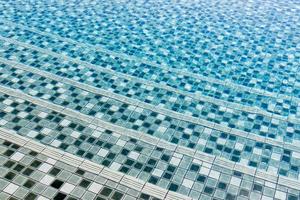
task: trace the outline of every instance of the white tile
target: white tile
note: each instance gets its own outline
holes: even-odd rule
[[[119,139],[117,143],[116,144],[123,147],[124,145],[125,147],[126,141]]]
[[[7,122],[6,120],[2,119],[0,121],[0,126],[4,126]]]
[[[65,127],[69,125],[71,122],[69,120],[65,119],[61,121],[60,124],[61,125]]]
[[[9,194],[13,194],[19,187],[18,185],[11,183],[4,189],[4,193],[5,192]]]
[[[90,109],[94,107],[94,104],[88,103],[85,107]]]
[[[53,166],[47,163],[44,163],[37,169],[45,173],[47,173],[52,167]]]
[[[32,138],[36,137],[39,133],[35,131],[32,130],[28,132],[27,136]]]
[[[235,148],[238,150],[242,151],[244,147],[244,144],[238,143],[236,143]]]
[[[100,137],[102,133],[99,131],[93,131],[92,136],[96,137],[96,138]]]
[[[58,97],[61,99],[65,99],[64,100],[68,98],[68,96],[64,94],[62,94]]]
[[[50,144],[55,147],[56,147],[60,146],[61,142],[62,141],[56,140],[55,140]]]
[[[109,151],[105,149],[100,149],[98,153],[99,156],[105,157],[108,153]]]
[[[183,185],[188,188],[192,188],[194,182],[188,179],[184,179],[183,181]]]
[[[114,111],[114,112],[119,110],[119,107],[118,107],[114,105],[112,106],[111,106],[110,110]]]
[[[3,110],[7,113],[9,113],[13,111],[14,109],[15,108],[9,106],[4,109]]]
[[[220,176],[220,172],[213,170],[212,171],[211,169],[210,174],[209,176],[213,178],[218,180]]]
[[[132,151],[131,151],[128,156],[129,157],[135,160],[139,157],[140,154],[136,152]]]
[[[90,191],[97,194],[101,189],[102,189],[103,185],[93,182],[88,189]]]
[[[161,176],[163,173],[163,171],[159,169],[155,168],[157,169],[153,169],[155,170],[151,173],[156,176],[161,177]]]
[[[86,96],[90,93],[89,92],[85,91],[84,91],[80,93],[83,95]]]
[[[139,119],[135,121],[134,124],[138,126],[141,126],[143,123],[143,121]]]
[[[57,92],[62,93],[64,93],[66,90],[62,88],[59,88],[57,91]]]
[[[170,163],[176,166],[178,166],[181,160],[178,158],[172,157],[172,160],[171,158]]]
[[[201,174],[208,175],[210,170],[210,169],[205,167],[201,167],[200,172]]]
[[[10,158],[13,160],[20,161],[24,156],[25,155],[19,152],[17,152]]]
[[[167,128],[162,126],[158,126],[160,127],[157,129],[158,132],[163,133],[167,130]]]
[[[18,113],[17,117],[18,115],[20,118],[24,118],[29,114],[23,111],[19,112],[21,113]]]
[[[69,194],[71,191],[72,193],[72,191],[75,187],[76,186],[69,183],[65,183],[61,188],[60,190],[65,193]]]
[[[2,102],[7,105],[10,105],[14,102],[10,99],[6,99]]]
[[[295,152],[295,150],[292,154],[292,158],[293,157],[300,159],[300,153],[299,152]]]
[[[281,155],[276,153],[272,153],[272,154],[271,158],[277,161],[280,161]]]
[[[117,169],[118,171],[121,166],[121,164],[114,162],[113,162],[109,168],[110,168],[117,171]]]
[[[262,149],[261,149],[254,147],[253,152],[254,154],[261,155],[262,153]]]
[[[190,135],[193,133],[193,130],[189,129],[190,128],[185,128],[184,131],[184,133],[186,133]]]
[[[52,130],[48,128],[44,128],[41,130],[41,134],[42,133],[46,135],[48,135]]]
[[[41,196],[40,196],[36,199],[39,200],[50,200],[48,198]]]
[[[32,78],[28,79],[29,84],[30,83],[33,83],[37,81],[34,79],[30,79]]]
[[[41,180],[40,182],[41,182],[42,184],[49,185],[53,182],[55,178],[49,175],[45,175]]]
[[[17,97],[16,102],[20,103],[24,103],[25,101],[25,100],[18,98]]]
[[[236,186],[239,187],[241,182],[241,179],[240,179],[236,177],[232,177],[231,180],[230,184],[231,182],[231,184]]]
[[[46,118],[48,114],[44,112],[42,112],[37,115],[42,118]]]
[[[55,86],[51,84],[47,84],[45,87],[49,89],[51,89]]]
[[[157,119],[164,120],[165,118],[165,116],[161,114],[158,114],[157,117]]]
[[[103,114],[104,113],[96,113],[95,117],[98,118],[102,118]]]
[[[71,134],[72,137],[77,138],[80,136],[80,133],[76,131],[73,131]]]

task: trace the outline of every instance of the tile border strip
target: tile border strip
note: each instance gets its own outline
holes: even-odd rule
[[[167,190],[160,187],[140,180],[125,174],[120,173],[104,166],[94,163],[90,161],[73,155],[67,152],[63,152],[62,150],[56,149],[52,147],[44,145],[35,141],[16,134],[8,131],[4,132],[2,128],[0,131],[0,138],[12,142],[29,149],[54,159],[58,160],[74,167],[79,167],[85,170],[122,184],[139,191],[161,199],[169,199],[167,200],[181,199],[190,200],[191,198],[184,195]]]
[[[132,80],[136,82],[144,84],[148,86],[157,87],[162,88],[169,91],[184,95],[196,100],[205,101],[216,104],[220,106],[224,106],[236,110],[243,111],[251,113],[260,114],[272,118],[280,120],[286,120],[297,123],[300,123],[300,120],[295,117],[288,116],[283,116],[269,112],[257,107],[253,107],[223,100],[219,99],[216,99],[212,97],[203,95],[198,93],[192,93],[184,91],[165,85],[153,82],[154,81],[148,81],[144,79],[135,77],[108,69],[97,66],[87,62],[64,55],[61,55],[51,51],[33,45],[18,41],[17,40],[0,36],[0,40],[1,40],[22,46],[31,49],[65,60],[74,62],[84,66],[91,69],[102,72],[111,74],[128,80]],[[296,101],[300,99],[293,97],[282,97],[281,99],[289,98]],[[241,86],[230,87],[234,89]],[[248,89],[244,91],[250,92]],[[272,98],[278,98],[277,96]],[[215,83],[214,81],[210,83]],[[261,94],[259,95],[265,95]]]
[[[296,146],[300,144],[300,141],[294,140],[293,143],[286,143],[283,141],[275,140],[277,139],[268,138],[258,135],[253,134],[237,129],[231,128],[202,119],[194,117],[188,116],[187,115],[163,108],[157,109],[156,106],[145,103],[138,100],[132,99],[122,95],[117,94],[86,84],[78,82],[68,78],[63,77],[25,65],[17,62],[11,61],[5,60],[7,59],[0,58],[0,62],[2,62],[11,65],[16,68],[30,72],[46,77],[50,79],[69,84],[81,89],[95,94],[99,94],[136,106],[146,109],[181,120],[194,123],[200,125],[220,131],[230,134],[242,137],[249,139],[266,143],[270,144],[284,148],[288,148],[300,152],[300,149]],[[97,120],[99,119],[88,116],[92,120]],[[67,107],[66,110],[70,110]]]
[[[35,28],[25,26],[21,24],[18,24],[14,22],[12,22],[6,19],[2,20],[3,22],[10,25],[17,26],[18,26],[36,33],[54,38],[56,38],[67,42],[72,43],[85,48],[88,47],[93,48],[100,52],[106,53],[114,56],[139,62],[147,64],[160,69],[176,73],[182,75],[190,76],[194,78],[202,80],[213,83],[217,83],[226,86],[234,88],[239,88],[239,90],[241,90],[253,93],[267,96],[275,98],[289,99],[291,98],[295,100],[300,100],[299,98],[290,96],[288,95],[278,94],[270,92],[255,88],[252,88],[234,83],[228,80],[221,80],[209,77],[207,77],[197,74],[191,73],[187,71],[182,70],[173,68],[169,68],[166,64],[162,66],[142,58],[140,58],[122,53],[118,53],[114,52],[102,47],[99,45],[83,44],[72,39],[62,37],[58,35],[47,32],[40,31]]]
[[[286,177],[280,176],[274,173],[265,171],[247,166],[227,160],[223,158],[207,154],[181,146],[178,146],[160,139],[131,130],[108,123],[98,119],[99,120],[94,121],[89,117],[76,111],[70,110],[72,109],[67,109],[61,106],[46,102],[43,100],[35,98],[21,92],[17,91],[1,86],[0,87],[0,92],[3,92],[9,95],[29,101],[40,106],[46,107],[57,112],[76,118],[100,127],[110,129],[121,135],[125,135],[130,137],[134,137],[139,140],[143,141],[143,142],[158,146],[174,152],[194,157],[195,158],[207,163],[216,165],[232,170],[237,170],[246,174],[260,178],[271,182],[276,184],[280,182],[280,184],[285,185],[285,181],[289,183],[289,187],[296,189],[300,189],[300,181],[296,180]],[[7,130],[0,127],[0,132],[3,131],[7,132]],[[77,157],[72,155],[71,157]]]

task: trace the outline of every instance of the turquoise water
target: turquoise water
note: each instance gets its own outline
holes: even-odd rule
[[[37,106],[31,103],[18,103],[17,97],[2,91],[0,107],[1,127],[14,131],[18,134],[121,172],[166,189],[198,199],[203,193],[208,196],[220,195],[217,191],[220,178],[205,182],[199,163],[195,164],[193,156],[185,156],[179,165],[175,153],[153,143],[141,141],[133,136],[122,138],[123,147],[112,132],[120,128],[122,133],[130,132],[161,140],[177,147],[186,147],[187,151],[198,152],[223,159],[227,162],[240,164],[246,167],[299,181],[300,171],[300,3],[296,1],[234,1],[117,1],[0,1],[0,85],[30,96],[81,114],[87,119],[94,119],[88,123],[77,116],[72,116]],[[239,195],[227,189],[222,198],[234,199]],[[104,126],[98,135],[94,126]],[[41,111],[48,113],[44,118],[37,115]],[[238,172],[229,171],[231,177]],[[230,182],[230,178],[224,178],[223,182]],[[294,193],[299,199],[299,190]],[[62,125],[63,118],[69,120]],[[137,152],[131,156],[130,151]]]

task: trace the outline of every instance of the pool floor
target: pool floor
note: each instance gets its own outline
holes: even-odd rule
[[[93,199],[97,200],[166,199],[172,200],[193,199],[210,200],[282,199],[295,200],[300,198],[300,3],[296,0],[237,1],[214,0],[209,2],[201,0],[149,0],[145,1],[69,0],[0,1],[0,199],[54,200]]]

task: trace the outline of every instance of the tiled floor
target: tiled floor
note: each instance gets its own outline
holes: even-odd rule
[[[162,0],[146,1],[69,0],[65,1],[9,1],[0,1],[0,199],[44,200],[49,199],[108,199],[123,200],[138,199],[166,199],[173,200],[192,199],[237,200],[300,199],[300,118],[300,3],[294,0],[236,1],[213,0],[173,1]]]

